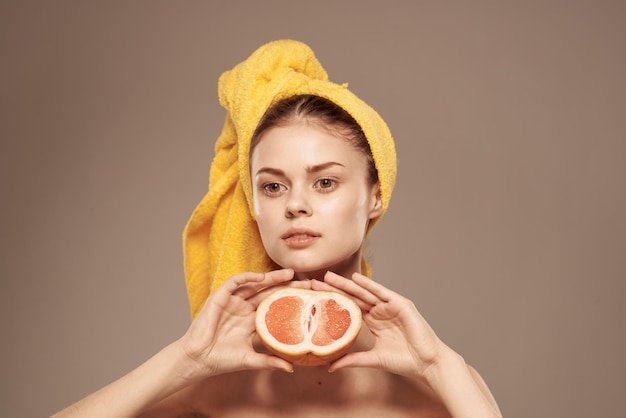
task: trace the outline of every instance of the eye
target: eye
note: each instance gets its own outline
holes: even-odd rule
[[[286,190],[285,186],[279,183],[273,182],[269,182],[271,183],[266,183],[261,186],[261,188],[266,195],[271,196],[277,196],[279,195]]]
[[[318,189],[323,192],[329,192],[333,190],[337,187],[338,183],[336,180],[329,178],[322,178],[317,180],[314,187]]]

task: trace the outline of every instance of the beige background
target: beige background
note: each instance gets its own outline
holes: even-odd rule
[[[322,1],[313,2],[275,1],[116,1],[4,1],[0,2],[1,256],[1,383],[0,416],[42,417],[124,374],[185,331],[189,318],[182,273],[181,230],[205,190],[212,148],[225,116],[216,99],[216,78],[266,41],[289,37],[309,42],[335,82],[344,82],[378,110],[392,127],[399,153],[399,180],[390,211],[371,238],[376,279],[411,298],[443,339],[483,373],[507,417],[569,417],[616,416],[622,413],[626,371],[623,303],[626,274],[626,3],[619,1],[440,1]]]

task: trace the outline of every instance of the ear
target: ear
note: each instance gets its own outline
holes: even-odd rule
[[[370,208],[369,219],[373,219],[376,218],[382,214],[382,201],[380,188],[380,184],[376,183],[371,189],[370,193]]]

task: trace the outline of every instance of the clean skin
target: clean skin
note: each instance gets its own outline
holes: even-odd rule
[[[296,279],[321,279],[328,270],[347,275],[360,270],[362,247],[370,220],[380,215],[382,210],[378,183],[372,186],[368,181],[366,156],[345,139],[311,121],[297,120],[285,126],[272,127],[263,133],[251,156],[250,164],[253,189],[253,205],[263,244],[269,256],[281,267],[294,269]]]

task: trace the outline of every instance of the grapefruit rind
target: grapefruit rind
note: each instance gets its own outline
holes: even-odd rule
[[[269,351],[293,364],[311,366],[327,364],[343,356],[351,347],[359,333],[362,321],[361,310],[354,300],[347,296],[336,292],[291,288],[283,288],[272,293],[262,300],[257,308],[255,324],[258,336]],[[293,312],[284,313],[276,312],[268,313],[272,309],[293,309],[296,305],[300,307],[300,311],[311,314],[304,314],[294,320]],[[272,306],[277,300],[281,306]],[[317,341],[320,345],[316,345],[312,341]],[[271,318],[268,325],[266,318]]]

